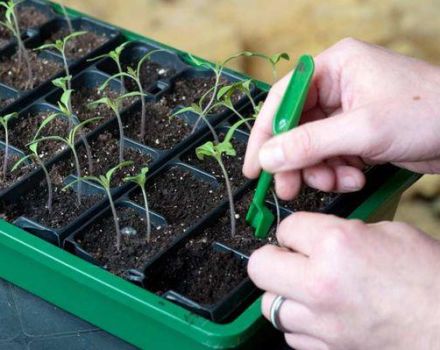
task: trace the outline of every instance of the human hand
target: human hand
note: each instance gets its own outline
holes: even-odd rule
[[[363,187],[365,179],[361,169],[367,164],[390,162],[396,165],[421,173],[440,173],[440,69],[418,60],[396,54],[379,47],[367,44],[351,39],[345,39],[315,58],[316,70],[303,114],[301,127],[272,138],[272,120],[290,77],[286,76],[272,88],[252,131],[247,149],[243,171],[248,178],[257,178],[261,168],[275,174],[276,189],[280,198],[288,200],[297,195],[303,181],[309,186],[324,191],[349,192],[358,190]]]
[[[262,308],[264,316],[268,319],[270,307],[277,294],[287,298],[280,308],[280,323],[286,331],[286,342],[296,350],[399,349],[440,349],[440,317],[438,297],[440,292],[440,280],[438,276],[440,265],[440,244],[411,226],[401,223],[384,222],[376,224],[365,224],[359,221],[352,221],[322,214],[298,212],[284,219],[277,232],[278,243],[284,248],[268,245],[256,251],[251,255],[248,267],[249,276],[259,288],[268,291],[263,295]]]

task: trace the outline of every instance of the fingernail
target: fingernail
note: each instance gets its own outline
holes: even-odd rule
[[[346,176],[341,179],[341,183],[343,188],[348,191],[355,191],[360,189],[361,187],[360,183],[359,183],[355,177],[351,176]]]
[[[281,147],[270,143],[262,147],[259,154],[260,162],[263,168],[267,168],[271,169],[276,168],[282,165],[285,161],[284,153]]]

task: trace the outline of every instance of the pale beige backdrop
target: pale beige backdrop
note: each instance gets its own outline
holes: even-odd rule
[[[286,51],[294,58],[303,53],[316,54],[340,39],[349,36],[386,46],[395,50],[440,64],[440,0],[223,0],[66,0],[65,4],[112,23],[146,35],[175,47],[192,52],[206,58],[219,60],[241,50],[261,51],[268,53]],[[416,224],[431,234],[440,234],[440,179],[432,176],[426,177],[407,193],[398,213],[398,219],[405,220]],[[243,60],[234,67],[263,80],[270,80],[270,71],[257,60]],[[279,74],[287,73],[290,64],[286,63],[280,67]]]

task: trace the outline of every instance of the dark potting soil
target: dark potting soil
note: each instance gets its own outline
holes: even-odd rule
[[[247,255],[250,255],[253,251],[266,244],[276,244],[275,228],[271,229],[267,239],[262,240],[255,238],[253,228],[247,224],[245,220],[253,195],[253,191],[247,194],[240,200],[235,202],[236,232],[234,236],[231,235],[231,224],[229,210],[217,220],[215,220],[213,225],[208,227],[199,235],[192,240],[196,245],[198,241],[207,241],[211,242],[216,241]]]
[[[94,106],[92,109],[89,104],[102,98],[103,97],[109,97],[110,99],[114,99],[120,96],[120,91],[115,91],[107,87],[102,91],[100,91],[98,86],[93,88],[85,87],[81,87],[72,93],[72,109],[80,121],[84,121],[92,118],[99,117],[103,118],[103,119],[91,124],[86,125],[89,130],[103,123],[107,120],[115,117],[114,113],[106,106],[102,104]],[[133,103],[136,98],[126,98],[122,103],[122,108],[125,109]]]
[[[177,230],[182,232],[191,225],[195,223],[205,214],[212,209],[224,198],[224,193],[217,188],[210,184],[197,178],[188,171],[178,167],[172,167],[152,179],[147,185],[147,194],[151,209],[152,210],[164,216],[169,224],[175,226]],[[142,205],[143,201],[141,193],[137,193],[131,196],[138,204]]]
[[[161,149],[171,149],[179,143],[191,133],[191,127],[181,119],[176,117],[171,117],[171,111],[160,102],[158,103],[150,103],[146,104],[146,126],[144,139],[142,139],[140,134],[141,118],[141,113],[138,111],[132,114],[127,114],[124,118],[124,127],[126,130],[127,136],[139,142],[154,148]]]
[[[175,74],[175,70],[168,68],[164,67],[158,63],[147,60],[142,64],[140,78],[141,76],[141,84],[143,89],[146,90],[154,83],[162,79],[166,79],[171,77]],[[124,83],[128,91],[139,91],[136,82],[132,79],[124,78]],[[123,63],[122,66],[123,70],[126,71],[128,66],[136,70],[139,60],[135,61],[137,62]]]
[[[19,25],[23,36],[23,32],[32,27],[36,27],[41,25],[46,22],[47,22],[48,18],[46,14],[39,11],[35,7],[19,5],[18,7],[17,14]],[[12,34],[8,29],[1,25],[0,30],[0,48],[6,46],[12,39]],[[2,7],[0,10],[0,18],[3,20],[6,10]]]
[[[246,151],[246,144],[245,144],[233,139],[232,143],[237,153],[236,156],[229,156],[225,154],[222,157],[223,162],[227,171],[233,188],[237,188],[243,185],[247,181],[242,172],[242,168],[244,160],[244,156]],[[223,173],[217,161],[211,157],[206,157],[202,160],[198,159],[195,153],[195,149],[193,149],[181,157],[183,161],[207,172],[215,176],[222,185],[224,185],[224,178]],[[219,136],[221,141],[225,135],[222,132]]]
[[[14,165],[20,158],[18,155],[13,155],[9,154],[8,159],[7,171],[6,178],[1,173],[0,178],[0,190],[6,189],[16,182],[17,182],[24,176],[31,172],[34,168],[36,167],[32,164],[21,163],[24,164],[13,172],[11,170]],[[1,163],[0,161],[1,169],[3,169],[3,163],[5,154],[4,150],[0,150],[0,157]]]
[[[101,46],[109,40],[107,36],[98,34],[93,32],[88,31],[82,35],[75,37],[68,41],[65,51],[67,58],[72,59],[77,59],[85,56]],[[52,34],[46,41],[46,43],[52,43],[59,39],[63,39],[70,34],[69,28],[61,28]],[[82,31],[84,29],[79,28],[78,31]]]
[[[0,64],[0,81],[5,84],[20,90],[29,90],[37,87],[47,80],[52,77],[62,69],[62,66],[59,62],[40,57],[35,52],[28,50],[31,66],[32,75],[30,78],[25,63],[19,64],[19,60],[17,54],[1,59]]]
[[[11,35],[10,33],[5,27],[1,26],[0,29],[0,48],[4,48],[11,40]]]
[[[93,176],[105,175],[105,173],[119,163],[119,137],[108,131],[101,133],[95,140],[89,142],[92,152],[94,173],[90,174],[89,171],[87,157],[84,147],[80,147],[77,151],[81,167],[81,175],[95,175]],[[111,183],[112,187],[123,185],[123,178],[130,175],[135,175],[140,172],[140,168],[147,166],[152,160],[151,156],[140,151],[132,148],[125,147],[124,152],[124,161],[132,160],[134,164],[126,167],[114,173]],[[69,173],[75,174],[76,170],[73,157],[70,157],[68,161],[63,162],[61,167],[63,175]]]
[[[171,255],[162,262],[160,268],[148,275],[147,286],[148,289],[160,295],[172,290],[187,297],[196,302],[207,305],[213,304],[219,301],[223,298],[243,281],[247,276],[246,264],[237,257],[232,252],[218,252],[213,249],[207,244],[195,245],[187,245],[179,249],[176,253]]]
[[[17,14],[19,25],[22,30],[29,29],[27,28],[35,27],[39,26],[48,21],[48,15],[45,13],[40,11],[36,8],[32,6],[18,5]],[[0,16],[4,16],[2,13]]]
[[[36,221],[41,224],[51,228],[60,228],[66,226],[98,201],[102,196],[97,194],[88,196],[84,194],[81,197],[81,205],[78,205],[76,192],[69,188],[62,192],[64,187],[63,178],[56,167],[50,173],[53,184],[53,197],[52,214],[50,214],[47,207],[48,193],[47,183],[44,179],[35,187],[18,198],[12,203],[7,204],[1,203],[3,214],[7,221],[12,221],[21,216],[25,216]]]
[[[339,194],[335,193],[328,193],[319,191],[306,186],[304,186],[299,194],[294,200],[288,201],[279,200],[279,204],[283,207],[289,209],[293,211],[307,211],[316,212],[321,210],[328,206]],[[272,201],[272,197],[267,198]]]
[[[52,112],[40,112],[35,114],[29,113],[20,116],[19,118],[12,121],[9,129],[9,135],[10,143],[23,151],[27,152],[28,148],[27,144],[32,141],[40,125]],[[60,136],[64,137],[68,134],[69,122],[60,117],[54,119],[43,128],[40,133],[40,137],[49,136]],[[56,153],[65,148],[65,145],[59,142],[53,141],[44,141],[39,144],[38,150],[42,158],[52,157]],[[1,138],[4,139],[4,132],[0,131]]]
[[[167,236],[162,227],[156,227],[152,226],[151,236],[151,240],[149,243],[146,236],[147,230],[145,213],[128,207],[118,207],[116,208],[121,230],[126,227],[132,228],[136,231],[136,235],[122,235],[121,246],[120,252],[116,248],[116,232],[113,217],[111,213],[94,222],[82,235],[75,240],[104,267],[116,275],[123,276],[124,272],[129,269],[141,269],[146,262],[159,251],[169,246],[172,237]]]
[[[212,76],[210,77],[180,77],[175,80],[170,90],[163,95],[161,99],[162,104],[167,105],[171,110],[178,106],[189,106],[193,103],[197,103],[200,99],[208,90],[214,86],[215,82],[215,78]],[[241,94],[234,94],[231,100],[235,103],[241,98]],[[210,92],[204,100],[207,104],[213,95]],[[230,83],[225,79],[221,79],[220,87]],[[217,113],[225,109],[221,108],[212,110],[212,112]]]

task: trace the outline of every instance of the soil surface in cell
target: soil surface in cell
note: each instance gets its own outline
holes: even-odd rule
[[[49,18],[47,14],[38,10],[38,9],[32,6],[19,5],[17,11],[17,15],[19,23],[20,28],[25,29],[39,26],[47,22]]]
[[[290,201],[279,200],[279,204],[283,207],[293,211],[307,211],[316,212],[322,210],[332,203],[340,194],[334,193],[327,193],[316,190],[306,186],[304,186],[296,198]],[[270,197],[267,199],[272,200],[272,198]]]
[[[184,229],[195,223],[205,214],[215,207],[224,197],[223,192],[211,184],[196,177],[190,172],[178,167],[173,167],[153,178],[147,185],[147,194],[151,209],[165,217],[168,223],[183,232]],[[140,192],[131,196],[138,204],[142,205],[143,201]]]
[[[254,237],[254,229],[246,223],[245,219],[253,196],[253,192],[247,194],[240,200],[235,202],[235,206],[236,228],[235,235],[231,235],[231,223],[229,211],[218,219],[214,221],[215,223],[204,230],[202,234],[192,240],[193,244],[197,245],[199,241],[216,241],[239,251],[244,254],[249,255],[253,251],[266,244],[276,244],[275,229],[272,229],[269,234],[267,239],[261,240]]]
[[[159,251],[168,247],[171,241],[169,237],[163,231],[163,227],[157,226],[152,226],[150,242],[147,241],[147,229],[145,213],[142,211],[127,207],[117,207],[117,213],[122,232],[130,231],[135,234],[131,235],[123,234],[121,241],[121,247],[119,252],[116,247],[116,231],[113,216],[109,213],[96,221],[79,236],[75,239],[90,255],[112,273],[123,277],[125,271],[132,268],[141,269],[148,259]]]
[[[173,76],[175,73],[174,69],[164,67],[157,63],[150,60],[145,60],[141,67],[140,81],[143,89],[146,90],[159,80],[163,79],[167,79]],[[139,91],[138,87],[135,81],[132,79],[123,78],[125,79],[125,85],[128,91]],[[137,62],[123,63],[122,66],[123,70],[126,71],[128,66],[136,70],[139,60],[135,61]]]
[[[83,213],[100,199],[102,195],[81,195],[81,204],[78,204],[76,192],[69,188],[63,191],[64,186],[63,179],[58,169],[55,168],[50,171],[53,187],[53,195],[52,214],[48,209],[48,190],[47,183],[44,179],[14,200],[14,203],[0,203],[7,221],[12,221],[20,216],[25,216],[41,224],[51,228],[60,228],[66,226]]]
[[[98,34],[94,32],[84,30],[80,28],[77,30],[74,27],[74,31],[86,31],[84,34],[75,37],[69,40],[66,46],[65,52],[68,59],[77,59],[85,56],[89,54],[93,51],[101,46],[109,40],[107,36]],[[70,34],[69,29],[63,27],[58,30],[51,35],[46,41],[46,43],[52,43],[58,40],[63,39]]]
[[[120,96],[120,91],[116,91],[107,86],[103,91],[99,91],[99,86],[91,88],[89,87],[79,87],[78,89],[74,89],[71,100],[74,113],[81,122],[92,118],[99,117],[104,119],[102,119],[86,126],[89,130],[103,123],[107,120],[115,117],[114,113],[110,108],[103,104],[98,104],[90,107],[91,103],[105,97],[107,97],[113,100]],[[127,98],[122,101],[122,106],[121,111],[131,105],[136,98]]]
[[[40,125],[52,112],[29,112],[21,115],[16,119],[14,119],[10,122],[9,137],[11,144],[26,152],[28,148],[27,144],[33,140]],[[61,117],[57,117],[48,123],[41,131],[38,138],[49,136],[59,136],[64,137],[67,135],[69,127],[69,122]],[[63,143],[50,140],[40,142],[38,148],[40,156],[44,159],[50,158],[65,147]],[[0,130],[1,139],[4,140],[4,132]]]
[[[103,175],[109,170],[119,164],[119,138],[112,132],[106,131],[97,136],[97,138],[89,142],[91,148],[93,163],[93,174],[89,173],[87,154],[84,147],[78,148],[78,155],[81,167],[81,175],[92,175],[96,176]],[[123,178],[130,175],[135,175],[139,173],[141,168],[147,166],[152,160],[151,156],[140,151],[126,146],[124,149],[124,161],[133,161],[133,164],[125,167],[114,173],[111,183],[112,187],[116,187],[123,184]],[[73,157],[70,157],[69,160],[62,163],[62,173],[76,173],[76,170]]]
[[[12,172],[11,170],[16,162],[21,158],[17,155],[9,153],[7,166],[7,170],[6,177],[3,176],[3,165],[5,154],[4,150],[0,150],[1,169],[0,180],[0,191],[6,189],[16,182],[17,182],[24,176],[28,174],[35,168],[33,164],[23,163],[22,162],[23,166],[18,167],[17,169]]]
[[[211,77],[180,77],[175,80],[170,90],[162,96],[163,101],[171,110],[178,106],[189,106],[193,103],[198,103],[202,96],[206,94],[204,101],[207,105],[212,98],[212,92],[205,94],[215,85],[215,79],[212,75]],[[235,93],[232,97],[232,102],[235,104],[243,95]],[[224,78],[222,78],[218,88],[231,83]],[[225,110],[222,106],[211,110],[211,113],[218,113]]]
[[[124,121],[127,136],[139,142],[151,147],[164,150],[172,148],[189,136],[192,128],[184,121],[177,117],[172,117],[169,109],[160,102],[158,103],[147,103],[146,108],[146,113],[145,134],[143,138],[141,136],[141,114],[139,110],[133,113],[126,114]],[[142,106],[138,103],[139,109]]]
[[[2,25],[0,28],[0,48],[4,48],[10,41],[11,39],[11,35],[9,31],[5,28]]]
[[[5,84],[20,90],[30,90],[39,86],[44,82],[62,70],[62,66],[59,62],[40,57],[34,52],[30,50],[27,50],[29,58],[31,70],[31,75],[28,74],[27,66],[24,60],[20,64],[19,59],[17,54],[1,59],[0,64],[0,81]]]
[[[18,18],[19,26],[22,32],[29,28],[39,26],[48,21],[48,15],[31,6],[21,6],[19,5],[16,12]],[[10,31],[3,26],[0,26],[0,47],[4,46],[12,39],[12,35]],[[4,18],[6,9],[2,7],[0,10],[0,17]]]
[[[208,305],[214,304],[222,299],[243,281],[247,277],[246,264],[231,252],[220,252],[216,251],[206,244],[184,246],[176,252],[171,254],[157,265],[155,267],[155,271],[148,272],[147,288],[160,295],[172,290],[198,303]]]
[[[233,139],[232,142],[233,146],[236,151],[236,156],[229,156],[223,153],[222,159],[232,186],[235,189],[243,185],[247,181],[242,172],[244,157],[246,150],[246,144]],[[183,161],[207,172],[215,176],[222,185],[224,184],[224,176],[220,166],[216,159],[212,157],[206,157],[202,160],[198,159],[195,153],[195,149],[192,149],[182,157]],[[219,136],[222,141],[224,137],[224,134],[220,132]]]

